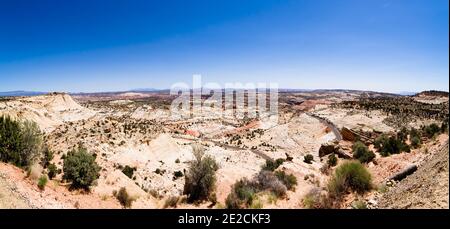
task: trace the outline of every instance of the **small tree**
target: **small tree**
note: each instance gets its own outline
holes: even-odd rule
[[[338,158],[336,157],[334,153],[332,155],[331,153],[328,157],[328,159],[327,163],[329,167],[333,167],[337,165]]]
[[[208,199],[211,195],[215,189],[216,177],[215,173],[218,169],[218,165],[214,159],[210,156],[205,156],[203,148],[199,145],[193,145],[193,152],[195,159],[189,162],[189,168],[185,176],[185,182],[184,189],[183,193],[187,195],[188,202],[192,202],[201,201]]]
[[[38,159],[41,152],[42,146],[42,134],[38,126],[35,122],[28,121],[24,121],[21,125],[21,139],[22,143],[21,144],[22,149],[23,150],[19,151],[20,162],[19,164],[23,166],[27,166],[31,165],[34,161]]]
[[[53,164],[49,164],[47,168],[48,172],[48,176],[51,181],[56,175],[58,171],[57,172],[57,168],[56,165],[52,163]]]
[[[20,122],[13,119],[8,116],[0,116],[0,160],[6,162],[12,163],[17,166],[22,167],[26,167],[32,165],[35,159],[39,158],[41,151],[42,139],[42,135],[36,123],[30,121]]]
[[[86,148],[80,148],[68,152],[66,158],[64,159],[63,170],[64,173],[63,178],[67,180],[72,182],[72,188],[80,188],[89,189],[89,187],[99,176],[100,167],[98,165],[95,161],[95,157],[87,152]]]
[[[367,146],[361,142],[357,141],[359,142],[355,142],[352,147],[353,153],[353,157],[357,159],[362,163],[366,163],[371,161],[375,158],[375,154],[371,151],[369,151]]]
[[[41,164],[43,168],[47,168],[50,164],[50,163],[53,159],[54,155],[52,151],[51,151],[47,145],[44,145],[42,151],[42,155],[40,163]]]
[[[21,161],[19,153],[22,149],[22,139],[21,141],[22,136],[20,127],[20,123],[12,119],[8,116],[1,116],[0,119],[0,160],[4,162],[9,162],[14,164],[20,166]]]

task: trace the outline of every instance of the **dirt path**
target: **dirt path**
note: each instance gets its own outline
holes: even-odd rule
[[[309,113],[305,113],[309,116],[317,119],[322,123],[331,129],[336,137],[336,140],[340,141],[342,140],[342,136],[339,130],[335,124],[330,121],[326,119],[321,117],[314,114]]]

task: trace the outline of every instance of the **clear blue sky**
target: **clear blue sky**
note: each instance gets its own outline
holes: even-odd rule
[[[173,83],[181,81],[190,82],[192,74],[202,74],[204,82],[277,82],[283,88],[344,88],[396,92],[435,89],[449,91],[449,0],[339,0],[331,1],[319,0],[273,1],[269,0],[177,1],[126,1],[102,0],[95,1],[1,0],[0,8],[0,91],[20,90],[85,92],[125,90],[137,88],[169,88]]]

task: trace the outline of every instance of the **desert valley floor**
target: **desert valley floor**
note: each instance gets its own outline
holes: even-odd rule
[[[123,204],[116,198],[118,190],[124,187],[132,200],[128,208],[227,208],[226,203],[235,183],[244,178],[250,180],[258,175],[268,162],[280,162],[274,170],[292,174],[296,180],[294,188],[285,187],[287,193],[277,196],[267,190],[255,191],[251,204],[240,207],[258,208],[448,208],[449,187],[448,182],[448,94],[437,92],[423,92],[410,97],[373,92],[338,90],[305,92],[283,92],[279,93],[278,125],[270,125],[257,118],[236,118],[231,115],[221,115],[222,107],[208,107],[208,112],[193,118],[175,119],[171,117],[169,107],[174,97],[164,92],[137,92],[82,94],[53,93],[28,97],[0,97],[0,114],[19,120],[29,120],[35,122],[43,133],[45,143],[54,154],[51,161],[58,170],[58,174],[50,180],[43,189],[38,187],[38,178],[47,171],[38,164],[27,169],[20,168],[10,163],[0,162],[0,208],[124,208]],[[355,161],[354,144],[361,141],[374,154],[374,158],[361,164],[370,172],[372,185],[369,191],[361,192],[348,191],[341,196],[338,203],[326,205],[320,203],[322,197],[329,193],[329,182],[336,168],[347,161]],[[193,144],[201,145],[205,154],[211,156],[218,164],[214,194],[214,198],[194,203],[187,202],[183,193],[189,162],[194,159]],[[95,155],[95,161],[101,168],[99,177],[88,190],[70,188],[70,183],[63,179],[63,162],[67,152],[79,146],[83,147],[91,154]],[[403,130],[407,130],[404,145],[409,149],[384,156],[376,144],[381,135],[396,139]],[[420,130],[420,144],[413,146],[411,130]],[[429,135],[427,127],[436,124],[440,129]],[[336,165],[329,163],[331,155],[337,159]],[[131,174],[124,173],[124,168],[131,168]]]

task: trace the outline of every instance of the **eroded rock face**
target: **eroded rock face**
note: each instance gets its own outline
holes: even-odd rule
[[[319,157],[322,157],[327,155],[330,154],[337,152],[338,148],[338,146],[336,144],[332,143],[325,143],[327,144],[322,144],[320,148],[319,149]]]
[[[340,132],[343,138],[343,140],[351,141],[355,141],[356,139],[356,135],[352,131],[345,127],[342,127],[341,131]]]

